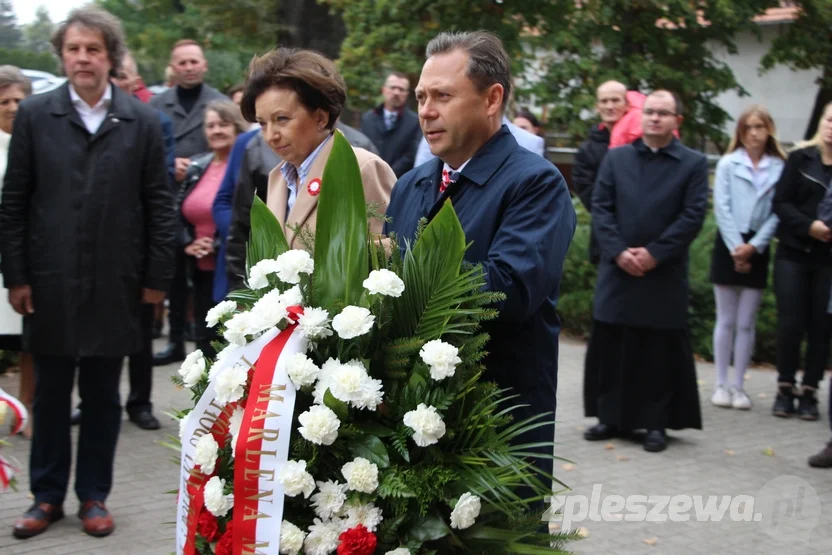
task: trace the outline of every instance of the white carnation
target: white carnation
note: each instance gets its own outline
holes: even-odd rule
[[[329,313],[325,309],[319,308],[305,308],[303,314],[298,317],[298,324],[302,334],[307,338],[311,340],[316,340],[331,336],[332,332],[330,325]]]
[[[233,314],[237,307],[237,303],[229,300],[230,301],[222,301],[208,311],[205,319],[208,327],[214,327],[225,317]]]
[[[309,528],[309,533],[304,542],[305,555],[328,555],[336,551],[339,544],[339,538],[341,531],[338,522],[325,521],[315,518],[313,524]]]
[[[297,461],[288,460],[284,465],[278,477],[278,482],[283,485],[285,495],[293,497],[303,493],[304,498],[309,498],[315,488],[315,482],[313,477],[306,470],[307,463],[303,460]]]
[[[404,282],[393,272],[386,269],[375,270],[370,273],[368,278],[363,283],[363,287],[371,294],[395,297],[400,297],[404,289]]]
[[[281,281],[291,284],[298,284],[300,281],[300,274],[311,274],[314,270],[314,263],[312,258],[308,252],[298,249],[294,249],[281,254],[277,259],[276,272]]]
[[[362,457],[357,457],[351,462],[345,464],[342,468],[342,473],[347,481],[348,486],[350,490],[366,493],[371,493],[377,489],[379,483],[378,478],[379,473],[377,465]]]
[[[296,389],[300,389],[304,387],[314,384],[320,373],[320,369],[316,366],[312,360],[307,357],[302,353],[295,353],[286,363],[287,374],[293,383]]]
[[[215,384],[215,399],[221,406],[241,399],[245,392],[245,386],[247,382],[249,367],[239,363],[233,366],[225,368],[218,373]]]
[[[179,436],[180,440],[184,442],[184,437],[188,423],[191,412],[182,417],[179,421]]]
[[[347,507],[347,515],[343,522],[343,529],[347,530],[355,527],[360,524],[365,526],[371,532],[375,532],[378,526],[382,521],[382,510],[370,503],[362,505],[351,505]]]
[[[430,366],[430,372],[431,378],[438,381],[450,377],[454,375],[456,366],[462,362],[458,355],[458,348],[440,340],[433,340],[424,344],[420,352],[420,356],[425,363]]]
[[[334,442],[338,435],[338,430],[340,426],[340,422],[335,413],[329,408],[324,405],[313,405],[309,410],[301,414],[298,418],[301,426],[298,430],[301,435],[310,442],[320,445],[330,445]]]
[[[228,426],[231,437],[231,451],[232,457],[234,457],[234,453],[243,420],[244,413],[243,408],[237,407],[229,418],[229,424]]]
[[[479,497],[466,491],[459,499],[450,516],[451,524],[451,528],[461,529],[465,529],[473,525],[481,510],[481,502]]]
[[[236,344],[230,343],[216,355],[215,361],[209,372],[209,381],[214,381],[215,377],[220,370],[227,364],[229,356],[233,351],[239,348]]]
[[[324,400],[325,392],[329,389],[334,376],[341,366],[340,362],[331,358],[325,362],[321,368],[314,391],[314,404],[323,404]]]
[[[403,420],[404,424],[414,430],[413,438],[417,445],[421,447],[425,447],[437,443],[440,438],[444,436],[446,428],[441,416],[434,407],[420,403],[416,410],[405,413]]]
[[[204,486],[204,500],[206,508],[216,517],[224,517],[233,506],[233,494],[225,495],[224,492],[226,481],[214,475]]]
[[[300,287],[296,285],[281,294],[284,303],[287,307],[292,306],[302,306],[304,301],[302,293]]]
[[[387,552],[386,551],[385,555],[411,555],[411,552],[406,548],[401,547]]]
[[[362,307],[352,306],[347,306],[341,312],[333,318],[332,327],[342,339],[350,339],[364,335],[372,329],[375,318],[368,309]]]
[[[211,433],[206,433],[197,440],[195,448],[194,463],[200,466],[201,473],[207,476],[213,474],[217,462],[219,446]]]
[[[276,289],[267,293],[256,302],[250,311],[251,317],[251,326],[258,332],[271,329],[287,318],[287,307],[281,293]]]
[[[306,535],[302,530],[293,524],[285,520],[282,521],[280,535],[280,553],[284,555],[295,555],[302,549],[304,540]]]
[[[328,520],[340,511],[346,500],[346,493],[347,485],[330,480],[326,482],[318,481],[317,484],[319,492],[315,494],[311,497],[312,505],[316,513],[321,519]]]
[[[242,312],[236,314],[225,324],[226,328],[223,334],[224,338],[231,343],[238,346],[244,346],[248,343],[247,336],[257,333],[256,324],[250,312]]]
[[[205,359],[201,350],[196,350],[188,355],[182,364],[178,372],[183,379],[183,383],[186,387],[191,388],[195,386],[201,380],[205,373],[206,363]]]
[[[354,360],[339,366],[332,374],[328,381],[329,389],[334,397],[357,408],[370,408],[374,410],[382,401],[382,382],[369,376],[363,364],[359,360]]]
[[[269,286],[268,275],[276,273],[278,265],[276,260],[272,259],[264,259],[255,264],[250,270],[248,284],[251,289],[256,290],[262,289]]]

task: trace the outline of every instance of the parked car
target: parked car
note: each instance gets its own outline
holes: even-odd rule
[[[60,77],[47,72],[36,70],[22,69],[22,73],[32,82],[33,94],[39,94],[51,91],[61,86],[66,81],[66,77]]]

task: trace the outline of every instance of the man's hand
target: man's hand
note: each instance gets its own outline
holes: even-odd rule
[[[651,271],[657,266],[657,261],[649,252],[646,248],[642,247],[628,249],[631,254],[633,254],[641,267],[644,273]]]
[[[185,248],[185,253],[190,256],[196,257],[198,259],[211,254],[214,252],[214,242],[212,238],[208,237],[202,237],[193,242]]]
[[[165,293],[162,291],[155,290],[147,288],[143,288],[143,295],[142,302],[148,304],[157,304],[162,302],[165,298]]]
[[[188,158],[175,158],[175,178],[177,182],[181,182],[185,178],[188,166],[191,164],[191,160]]]
[[[748,262],[751,258],[757,252],[756,248],[752,245],[747,243],[738,246],[735,248],[731,255],[735,262]]]
[[[823,221],[819,220],[812,221],[809,231],[809,235],[814,238],[820,241],[828,243],[828,242],[832,241],[832,232],[829,228]]]
[[[9,301],[15,311],[24,316],[29,315],[34,313],[34,311],[31,286],[26,285],[12,287],[9,291]]]
[[[615,259],[616,264],[624,271],[630,275],[636,277],[644,277],[644,270],[637,258],[631,251],[633,249],[628,249],[619,254]]]

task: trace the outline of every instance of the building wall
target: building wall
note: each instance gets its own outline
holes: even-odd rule
[[[729,122],[725,130],[730,135],[734,131],[736,119],[745,107],[754,103],[763,104],[770,110],[777,126],[779,138],[785,143],[793,143],[802,140],[807,127],[818,89],[816,81],[820,75],[820,70],[806,71],[793,71],[784,66],[777,66],[765,74],[759,75],[760,60],[768,50],[772,41],[780,31],[781,25],[761,26],[762,40],[750,33],[739,36],[736,42],[739,53],[728,56],[723,49],[718,50],[720,57],[729,64],[737,80],[748,92],[750,96],[741,97],[734,92],[724,93],[718,97],[717,101],[730,115],[734,121]]]

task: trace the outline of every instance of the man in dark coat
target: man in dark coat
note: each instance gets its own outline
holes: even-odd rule
[[[397,177],[400,177],[413,168],[421,133],[419,127],[419,120],[415,113],[406,107],[410,84],[406,76],[398,72],[393,72],[388,76],[382,89],[383,103],[362,116],[360,129],[378,149],[380,157],[391,166]]]
[[[120,65],[124,41],[119,20],[99,8],[90,6],[72,11],[52,41],[69,81],[57,90],[30,98],[22,104],[16,118],[0,208],[0,242],[3,276],[13,308],[24,317],[24,347],[34,355],[36,382],[33,435],[30,462],[30,486],[35,503],[15,524],[14,535],[22,539],[39,534],[64,515],[62,507],[68,486],[71,462],[70,407],[76,369],[83,407],[78,446],[75,486],[84,532],[94,536],[108,536],[115,524],[104,503],[112,487],[114,459],[121,420],[119,381],[124,356],[141,350],[141,304],[161,302],[170,283],[175,239],[173,200],[167,178],[161,123],[155,111],[111,85],[108,79]]]
[[[228,99],[220,92],[204,83],[204,77],[209,67],[201,47],[196,41],[185,39],[175,43],[171,51],[170,67],[176,75],[177,85],[153,98],[150,104],[168,115],[173,121],[176,145],[176,182],[182,182],[192,157],[209,151],[203,127],[205,106],[214,99]],[[163,365],[184,360],[186,352],[184,347],[188,290],[184,252],[177,252],[174,278],[169,296],[169,342],[166,348],[154,357],[154,365]]]
[[[628,106],[626,98],[627,90],[625,84],[615,81],[607,81],[598,87],[596,91],[596,109],[602,121],[592,126],[586,140],[580,145],[575,157],[572,175],[574,189],[587,211],[591,213],[591,202],[593,190],[597,174],[610,143],[610,131],[619,120],[626,114]],[[592,263],[597,264],[600,259],[600,249],[594,234],[591,230],[590,235],[589,257]]]
[[[247,138],[242,160],[236,173],[226,175],[214,203],[213,212],[218,228],[228,230],[219,256],[225,256],[223,268],[226,272],[227,280],[222,297],[230,290],[241,287],[245,270],[246,245],[250,234],[250,212],[255,194],[265,203],[267,199],[269,174],[281,161],[264,139],[262,134],[258,131],[252,136]],[[338,120],[335,125],[344,135],[351,145],[378,154],[377,150],[371,141],[362,133]],[[227,172],[232,171],[233,151]]]
[[[598,416],[600,423],[584,432],[587,440],[604,440],[635,429],[647,429],[644,448],[655,453],[666,448],[665,429],[702,428],[694,360],[687,325],[688,299],[688,248],[701,229],[706,213],[708,196],[708,164],[704,155],[685,147],[672,135],[682,121],[680,102],[668,91],[655,91],[645,101],[642,122],[644,138],[608,152],[601,167],[592,198],[592,221],[601,250],[594,304],[594,327],[586,358],[584,391],[586,416]]]
[[[488,289],[505,293],[507,298],[499,304],[499,318],[483,327],[491,335],[486,377],[512,389],[526,407],[511,414],[518,420],[556,410],[556,395],[559,323],[556,307],[564,259],[577,221],[566,184],[556,167],[540,156],[521,147],[501,121],[511,84],[509,59],[498,37],[486,32],[440,34],[427,46],[427,59],[416,91],[421,127],[437,159],[421,165],[399,179],[394,188],[387,214],[391,219],[385,232],[395,232],[402,242],[413,239],[420,218],[432,218],[447,199],[451,199],[471,247],[465,252],[467,261],[483,265]],[[552,427],[543,427],[523,436],[523,442],[552,442],[554,434]],[[537,459],[538,467],[549,474],[552,470],[552,461]],[[555,423],[553,415],[546,420]]]

